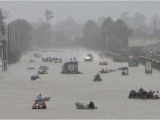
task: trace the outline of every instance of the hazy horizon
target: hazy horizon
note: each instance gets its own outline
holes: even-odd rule
[[[21,18],[25,19],[31,22],[35,22],[39,20],[40,19],[45,19],[44,15],[44,11],[48,9],[49,10],[53,11],[54,15],[54,19],[50,23],[54,23],[60,20],[65,19],[68,17],[72,16],[76,21],[80,22],[84,22],[89,19],[97,20],[101,17],[111,17],[114,19],[120,18],[119,17],[122,12],[128,12],[132,17],[136,12],[140,12],[143,14],[148,18],[156,14],[160,15],[159,10],[160,12],[160,3],[159,1],[153,2],[149,1],[149,2],[142,2],[130,1],[132,2],[126,1],[120,1],[116,2],[106,1],[99,1],[101,2],[95,1],[74,1],[76,2],[66,1],[61,2],[55,1],[11,1],[0,1],[0,8],[2,8],[10,13],[10,17],[6,19],[8,20],[6,21],[11,21],[16,19]]]

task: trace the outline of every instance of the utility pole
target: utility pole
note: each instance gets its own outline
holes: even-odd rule
[[[5,34],[6,36],[5,31],[4,25],[3,23],[1,27],[2,37],[2,71],[7,71],[7,50],[6,47],[7,49],[7,44]]]
[[[1,56],[2,66],[2,71],[7,71],[7,46],[6,33],[4,19],[6,18],[4,17],[2,9],[0,9],[0,38],[1,36],[0,40],[2,41],[0,41],[2,45],[1,48],[1,52],[0,50],[1,54],[0,52]]]
[[[10,37],[11,39],[10,34],[10,25],[8,23],[8,47],[7,45],[8,49],[7,52],[8,50],[8,65],[10,66],[11,61],[10,58]]]
[[[15,57],[15,61],[17,64],[17,61],[18,57],[17,59],[18,55],[17,57],[18,51],[17,38],[17,32],[15,28],[14,27],[15,35],[15,41],[16,51],[16,55],[13,57]]]

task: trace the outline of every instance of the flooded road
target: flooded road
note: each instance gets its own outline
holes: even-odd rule
[[[10,66],[7,72],[0,71],[0,107],[0,118],[4,119],[5,118],[22,118],[31,118],[35,119],[42,118],[46,119],[49,118],[74,118],[72,119],[81,118],[146,118],[160,118],[160,100],[147,100],[129,99],[127,98],[130,90],[133,89],[137,90],[141,87],[147,90],[156,90],[160,91],[160,71],[154,70],[152,75],[145,75],[145,70],[144,66],[129,68],[129,76],[121,76],[121,72],[119,71],[101,75],[102,79],[102,82],[93,82],[93,78],[101,68],[99,65],[99,58],[97,54],[92,51],[87,51],[82,49],[72,50],[50,50],[41,52],[42,56],[47,57],[51,56],[60,57],[65,61],[69,61],[71,56],[72,57],[76,56],[79,61],[79,71],[84,73],[82,74],[73,75],[71,74],[61,74],[61,63],[56,64],[54,63],[45,63],[41,61],[41,59],[33,57],[33,53],[28,53],[24,55],[19,63]],[[32,110],[32,105],[36,96],[40,93],[44,96],[52,96],[51,100],[47,104],[47,110]],[[88,102],[92,100],[99,109],[93,110],[77,110],[75,106],[75,102],[90,103]],[[41,65],[46,65],[50,68],[47,75],[40,75],[40,80],[32,81],[31,82],[30,77],[34,74],[36,74],[37,70]],[[107,60],[109,64],[107,69],[115,69],[124,66],[128,66],[128,63],[114,63],[109,57]],[[92,53],[94,57],[94,62],[83,62],[83,59],[87,53]],[[29,63],[29,59],[35,59],[37,63]],[[35,70],[27,70],[28,67],[35,67]]]

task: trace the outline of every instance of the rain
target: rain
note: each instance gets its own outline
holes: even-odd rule
[[[159,80],[160,76],[160,16],[159,12],[160,8],[160,2],[156,2],[148,1],[149,2],[127,1],[78,1],[76,2],[70,1],[0,1],[0,91],[0,119],[160,119],[160,104],[159,100],[160,82]]]

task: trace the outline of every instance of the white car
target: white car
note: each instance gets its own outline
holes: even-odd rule
[[[84,59],[85,62],[92,61],[93,61],[93,58],[91,54],[88,54]]]

